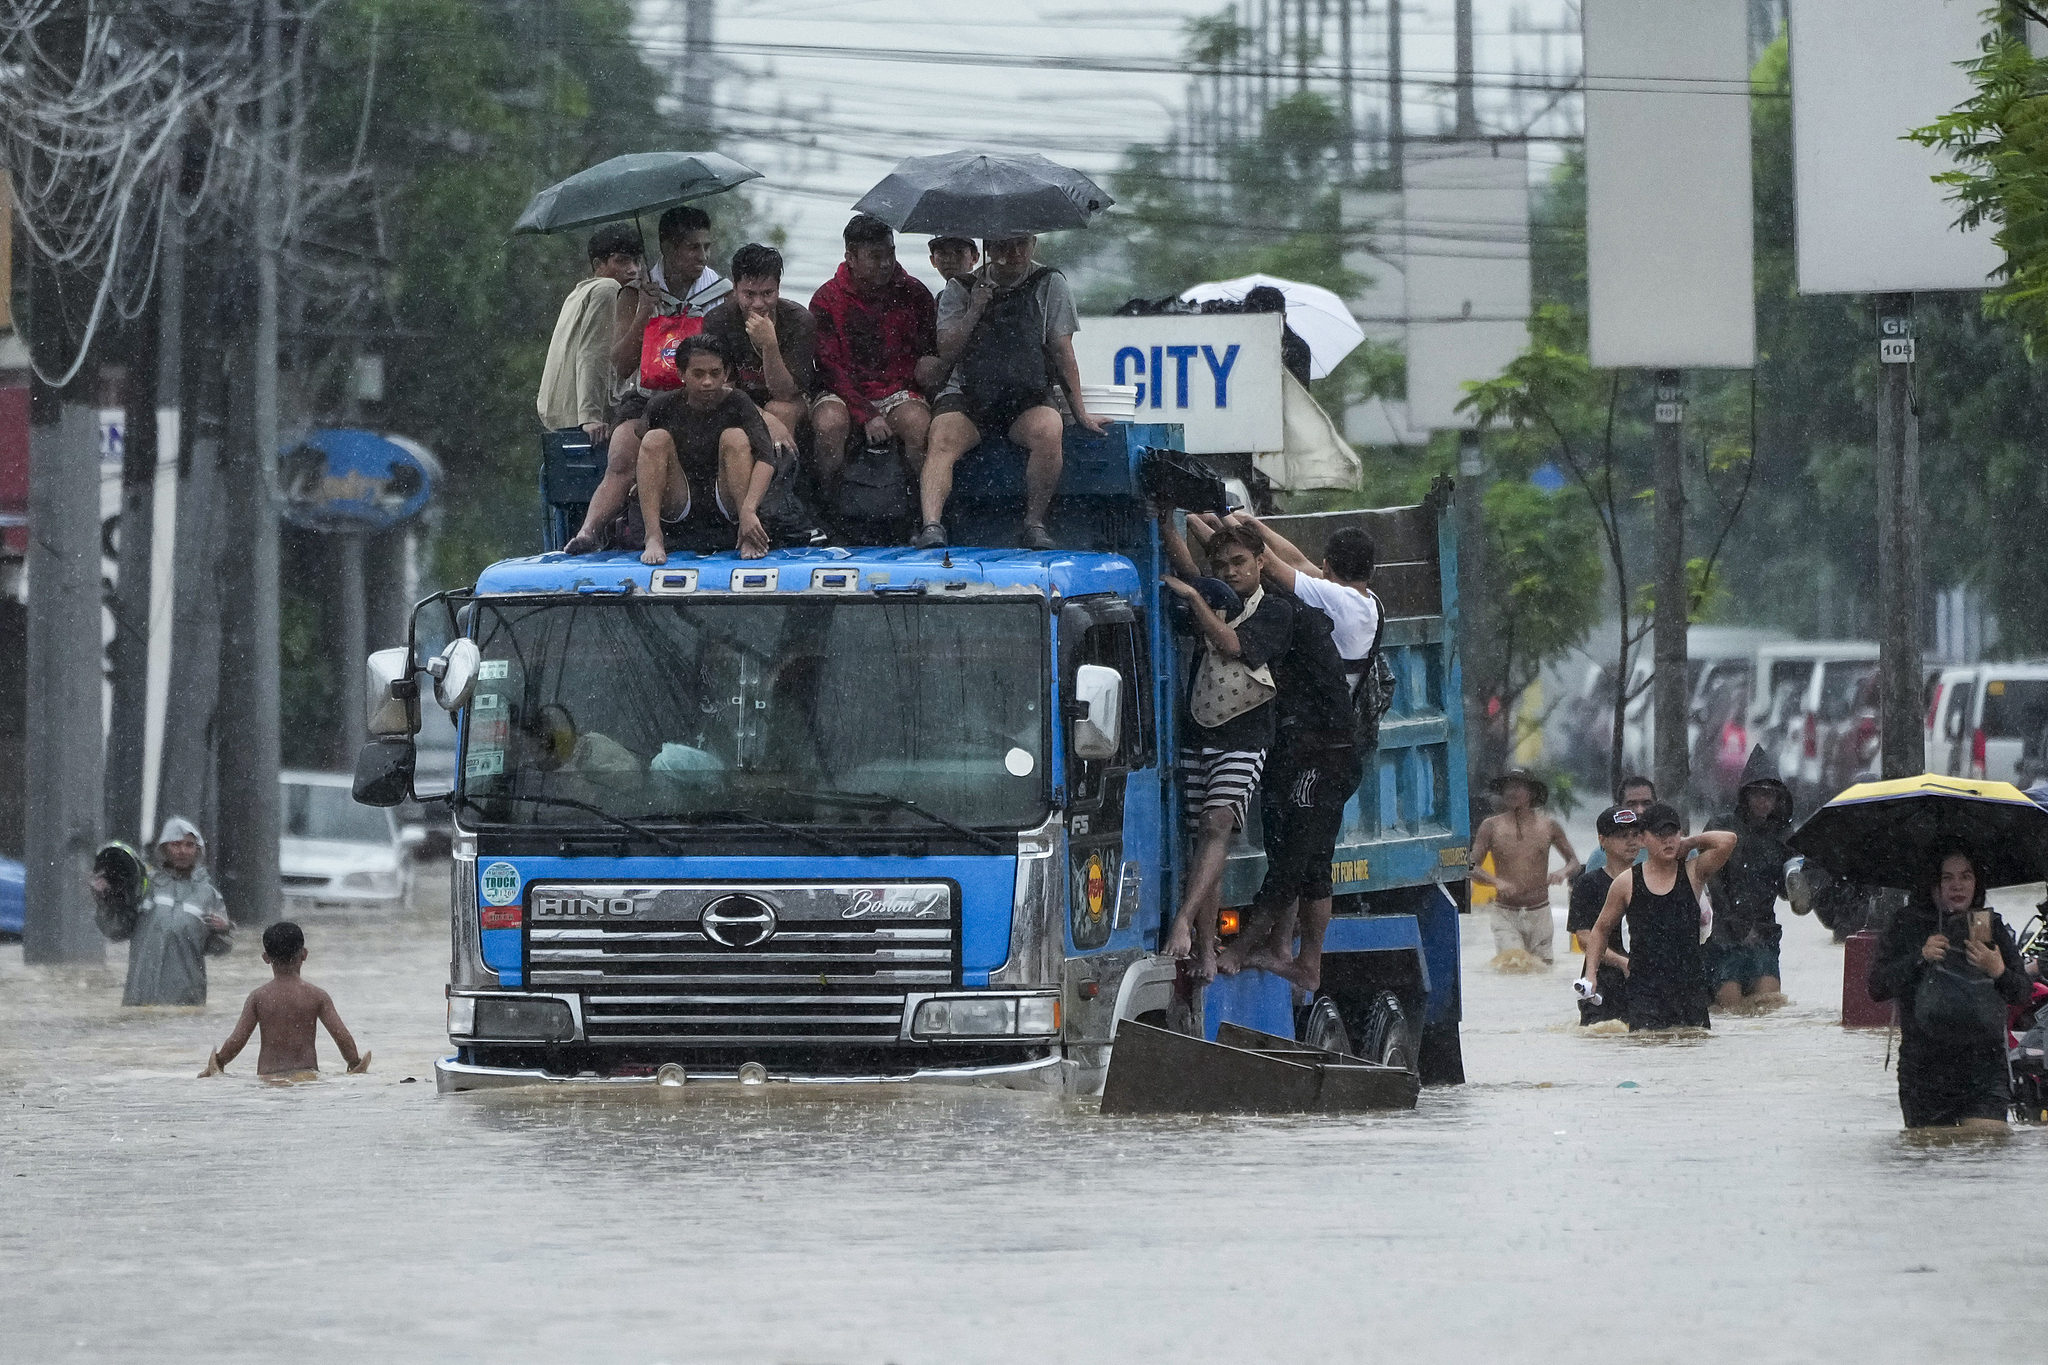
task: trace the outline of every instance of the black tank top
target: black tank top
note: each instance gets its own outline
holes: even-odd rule
[[[1644,864],[1631,868],[1633,883],[1626,913],[1630,959],[1629,998],[1631,1028],[1708,1027],[1708,993],[1700,941],[1700,904],[1685,864],[1680,862],[1672,889],[1660,895],[1648,890]]]

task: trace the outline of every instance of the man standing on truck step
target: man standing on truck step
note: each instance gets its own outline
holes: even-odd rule
[[[813,408],[815,468],[824,492],[836,493],[851,433],[860,430],[867,445],[900,439],[905,462],[913,471],[922,467],[932,420],[927,400],[916,385],[917,365],[937,352],[936,309],[930,291],[898,263],[893,230],[883,221],[863,212],[844,227],[845,256],[836,274],[814,293],[809,308],[815,324],[820,387]]]
[[[642,262],[643,251],[637,232],[622,224],[612,224],[600,228],[588,239],[590,277],[578,283],[563,302],[551,339],[535,404],[543,428],[552,432],[581,429],[595,447],[604,448],[610,431],[610,411],[619,383],[611,355],[618,300]]]
[[[1292,626],[1287,654],[1273,665],[1278,688],[1276,741],[1261,786],[1267,872],[1245,931],[1219,958],[1218,970],[1229,975],[1244,965],[1268,970],[1311,992],[1319,986],[1322,945],[1332,911],[1332,864],[1347,802],[1358,789],[1369,756],[1358,742],[1353,692],[1378,642],[1379,604],[1367,585],[1374,564],[1374,547],[1362,529],[1344,528],[1332,535],[1320,570],[1287,538],[1245,513],[1218,520],[1202,514],[1189,517],[1190,534],[1205,543],[1219,523],[1257,532],[1263,544],[1263,586],[1289,601]]]
[[[1199,569],[1167,510],[1159,515],[1161,538],[1173,571],[1162,583],[1183,601],[1199,643],[1188,689],[1179,760],[1184,792],[1184,812],[1192,827],[1194,846],[1180,906],[1161,951],[1170,958],[1193,958],[1187,975],[1198,984],[1213,980],[1221,881],[1232,833],[1240,828],[1275,736],[1275,683],[1271,665],[1285,656],[1292,631],[1291,610],[1284,597],[1264,592],[1260,584],[1264,561],[1262,538],[1247,527],[1220,527],[1208,537],[1207,553],[1213,573],[1241,602],[1234,615],[1219,615],[1197,585]]]
[[[1549,888],[1577,876],[1582,868],[1560,824],[1540,808],[1547,804],[1548,786],[1524,769],[1513,769],[1496,778],[1489,787],[1504,807],[1481,824],[1469,855],[1471,880],[1494,887],[1496,895],[1490,910],[1497,951],[1492,964],[1498,971],[1523,973],[1552,965],[1555,926],[1549,901]],[[1563,858],[1566,866],[1555,874],[1549,871],[1549,853],[1554,847]],[[1491,874],[1481,868],[1487,855],[1494,857],[1495,869]]]
[[[930,550],[948,543],[942,518],[952,487],[954,464],[987,435],[1004,435],[1027,451],[1024,520],[1020,544],[1035,551],[1054,548],[1045,524],[1063,467],[1063,422],[1055,404],[1054,384],[1064,389],[1075,423],[1099,436],[1108,424],[1087,413],[1071,337],[1079,330],[1078,315],[1065,277],[1056,269],[1034,265],[1035,234],[986,239],[987,262],[981,269],[948,282],[937,303],[938,359],[949,375],[934,404],[930,441],[921,479],[922,528],[912,544]]]
[[[569,554],[589,554],[604,548],[607,529],[623,509],[638,471],[640,441],[647,429],[645,414],[655,394],[680,387],[680,366],[675,348],[685,336],[701,333],[703,317],[730,291],[730,285],[706,263],[714,241],[709,215],[691,204],[667,210],[657,222],[659,261],[651,271],[637,270],[617,298],[611,358],[625,392],[613,409],[606,471],[587,508],[583,525],[563,548]],[[680,293],[668,287],[667,281],[681,281]]]
[[[749,243],[734,253],[731,264],[732,292],[704,317],[704,332],[718,342],[734,365],[733,384],[760,408],[776,441],[793,446],[808,422],[812,396],[816,388],[815,325],[808,309],[779,295],[784,263],[781,253],[767,244]]]

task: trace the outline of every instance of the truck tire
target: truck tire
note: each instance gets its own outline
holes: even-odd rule
[[[1418,1031],[1399,998],[1393,991],[1382,989],[1374,995],[1366,1015],[1362,1056],[1365,1060],[1381,1065],[1397,1067],[1419,1076]]]
[[[1336,1002],[1327,995],[1318,994],[1305,1011],[1297,1030],[1298,1040],[1308,1046],[1349,1056],[1355,1055],[1349,1035]]]

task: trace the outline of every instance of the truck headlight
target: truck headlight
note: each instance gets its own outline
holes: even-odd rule
[[[447,1002],[447,1012],[448,1032],[451,1037],[469,1037],[475,1032],[476,1001],[473,997],[449,995]]]
[[[474,1037],[493,1040],[569,1042],[574,1036],[574,1019],[568,1005],[562,1001],[548,998],[523,999],[500,997],[483,997],[474,1001]]]
[[[998,995],[941,998],[922,1001],[913,1017],[911,1033],[919,1038],[970,1038],[1056,1035],[1060,1030],[1060,998],[1055,994],[1026,996]]]

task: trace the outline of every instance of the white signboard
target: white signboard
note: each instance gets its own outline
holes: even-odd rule
[[[1522,143],[1413,144],[1407,151],[1402,230],[1406,261],[1408,423],[1414,431],[1470,427],[1473,419],[1455,409],[1466,396],[1463,383],[1494,378],[1527,347],[1530,291],[1527,158]]]
[[[1751,367],[1754,363],[1754,296],[1747,0],[1581,0],[1586,80],[1585,111],[1590,357],[1596,367]]]
[[[1134,422],[1179,423],[1184,427],[1185,449],[1197,454],[1274,451],[1284,448],[1279,315],[1216,314],[1086,318],[1073,339],[1081,381],[1085,385],[1136,385],[1139,391]]]
[[[1986,0],[1790,0],[1791,58],[1799,290],[1810,294],[1984,289],[2002,258],[1986,231],[1960,232],[1953,225],[1959,210],[1931,177],[1955,167],[1946,154],[1902,139],[1908,131],[1928,125],[1971,98],[1972,87],[1957,63],[1979,57]]]

